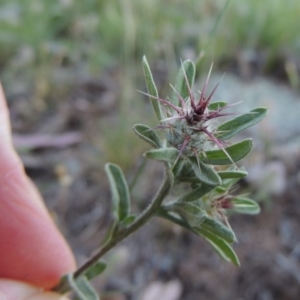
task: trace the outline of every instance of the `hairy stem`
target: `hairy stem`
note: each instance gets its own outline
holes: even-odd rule
[[[173,179],[172,175],[166,166],[166,172],[163,183],[155,196],[150,204],[140,215],[132,224],[128,225],[128,227],[121,229],[110,239],[86,262],[74,272],[73,277],[77,278],[82,275],[92,266],[98,262],[101,257],[102,257],[108,252],[116,245],[122,241],[149,221],[152,216],[154,216],[161,206],[162,202],[168,194],[173,184]],[[66,281],[64,283],[57,286],[52,290],[64,293],[71,289]]]

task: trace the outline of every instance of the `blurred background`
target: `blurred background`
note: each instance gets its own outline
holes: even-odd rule
[[[193,59],[197,64],[196,88],[200,90],[210,65],[214,61],[214,68],[210,84],[210,89],[225,75],[214,97],[215,101],[244,102],[236,108],[240,113],[257,106],[267,106],[270,110],[268,117],[250,132],[256,145],[255,149],[243,163],[249,171],[249,177],[241,183],[242,189],[262,204],[262,213],[257,216],[232,216],[231,223],[239,241],[235,246],[242,265],[237,268],[221,260],[203,240],[163,220],[155,219],[105,257],[109,267],[104,274],[92,283],[105,300],[180,300],[211,299],[222,300],[241,299],[246,300],[298,299],[300,292],[300,173],[300,128],[299,124],[300,104],[300,20],[300,0],[203,1],[193,0],[90,0],[82,1],[68,0],[44,1],[0,0],[0,74],[10,109],[15,144],[29,175],[38,186],[54,219],[68,240],[80,265],[99,246],[111,221],[108,183],[103,170],[104,163],[109,161],[121,165],[130,183],[141,162],[141,155],[148,147],[133,134],[132,127],[135,123],[156,124],[148,100],[135,90],[145,90],[141,64],[142,56],[146,54],[161,96],[166,97],[170,91],[169,83],[174,81],[181,59]],[[162,170],[160,165],[150,162],[144,168],[145,174],[139,178],[133,191],[133,210],[137,212],[146,206],[161,180]]]

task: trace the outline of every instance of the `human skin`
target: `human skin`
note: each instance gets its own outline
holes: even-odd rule
[[[76,266],[72,252],[51,218],[37,190],[25,173],[23,165],[12,144],[9,115],[3,91],[0,83],[0,205],[0,300],[50,300],[67,299],[48,291],[59,282],[61,276],[74,270]]]

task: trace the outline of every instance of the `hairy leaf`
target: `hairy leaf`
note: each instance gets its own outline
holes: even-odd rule
[[[129,189],[123,173],[120,167],[112,163],[108,163],[104,166],[109,180],[112,197],[114,205],[114,211],[119,221],[121,221],[129,215],[130,211],[130,198]]]
[[[222,223],[218,221],[211,218],[206,218],[200,227],[201,227],[206,230],[223,239],[227,242],[229,243],[233,243],[236,240],[234,232],[229,228]]]
[[[188,160],[182,160],[181,166],[180,173],[178,172],[177,176],[181,178],[184,177],[194,177],[195,175],[190,163]]]
[[[120,225],[127,226],[135,221],[136,217],[135,215],[130,215],[128,216],[122,221]]]
[[[225,148],[225,150],[229,155],[231,157],[231,161],[229,158],[226,154],[222,149],[216,150],[206,151],[205,154],[200,154],[200,158],[203,162],[214,165],[227,165],[232,164],[232,161],[236,162],[242,159],[248,155],[252,148],[252,139],[246,139],[242,141],[230,146]]]
[[[74,279],[72,274],[69,274],[68,279],[70,285],[75,292],[77,296],[78,296],[80,300],[100,300],[99,297],[96,292],[90,284],[86,277],[81,276],[81,277]]]
[[[236,212],[246,214],[250,214],[252,215],[257,214],[260,212],[260,208],[258,204],[254,201],[245,197],[236,197],[231,200],[231,202],[233,205],[233,210]]]
[[[156,148],[160,148],[161,147],[161,143],[159,138],[157,134],[155,133],[153,129],[152,130],[149,126],[142,124],[138,124],[134,125],[133,129],[137,135],[145,141],[149,143],[152,147]]]
[[[210,103],[208,106],[208,109],[211,110],[217,110],[221,108],[226,106],[228,104],[225,102],[212,102],[214,103]]]
[[[98,262],[87,270],[84,274],[88,280],[90,280],[104,272],[107,266],[105,262],[100,261]]]
[[[221,179],[225,179],[238,178],[238,179],[243,178],[247,176],[248,172],[244,170],[230,170],[226,171],[219,171],[218,174],[221,178]]]
[[[179,178],[181,174],[184,169],[185,163],[185,161],[184,160],[179,158],[173,167],[172,170],[173,173],[175,178],[178,179],[178,176]]]
[[[205,195],[211,191],[214,187],[215,186],[202,184],[190,192],[187,193],[182,196],[178,199],[178,201],[183,202],[193,202],[198,200]]]
[[[164,211],[161,211],[159,215],[162,217],[167,219],[189,230],[198,235],[200,235],[206,239],[215,249],[219,255],[223,258],[228,261],[232,261],[235,265],[239,266],[239,261],[234,251],[228,243],[221,237],[210,230],[205,229],[202,225],[203,225],[203,222],[200,226],[196,227],[193,227],[193,228],[188,225],[185,220],[183,220]]]
[[[228,189],[222,186],[217,186],[219,187],[214,188],[212,192],[214,194],[218,195],[226,193]]]
[[[158,97],[158,94],[157,89],[155,83],[153,79],[152,73],[149,66],[149,65],[145,55],[142,60],[144,75],[148,92],[151,95]],[[159,121],[160,121],[165,118],[164,117],[161,108],[160,102],[156,99],[152,97],[150,97],[150,100],[156,116],[158,120]]]
[[[219,176],[215,170],[211,167],[207,165],[200,161],[199,160],[199,164],[196,159],[190,158],[190,162],[197,178],[202,182],[206,184],[215,186],[221,184],[221,180]]]
[[[162,161],[172,163],[174,163],[176,159],[177,159],[179,155],[179,151],[177,149],[173,148],[159,148],[161,149],[156,149],[150,150],[144,153],[144,156],[147,158]]]
[[[204,237],[203,238],[209,242],[219,255],[224,259],[228,261],[230,261],[235,265],[240,267],[240,263],[238,258],[235,252],[229,244],[223,239],[209,231],[201,227],[197,229],[197,233]]]
[[[207,216],[207,214],[205,210],[204,210],[199,206],[193,203],[189,202],[176,202],[171,205],[173,211],[177,213],[192,227],[198,226],[204,221]]]
[[[222,187],[225,189],[229,189],[241,179],[237,178],[229,178],[231,179],[227,178],[229,179],[223,179],[222,183]]]
[[[217,133],[215,137],[221,140],[225,140],[230,138],[238,133],[243,130],[259,122],[265,117],[267,113],[267,109],[265,108],[257,108],[252,110],[248,113],[237,117],[222,124],[216,129]]]
[[[191,60],[187,60],[183,62],[181,67],[177,75],[174,88],[180,94],[183,99],[189,97],[189,93],[188,88],[186,82],[187,77],[188,82],[190,87],[192,87],[194,82],[195,74],[195,65]],[[173,104],[178,105],[179,103],[179,99],[177,93],[173,90],[171,97],[171,101]],[[184,77],[186,73],[186,77]]]

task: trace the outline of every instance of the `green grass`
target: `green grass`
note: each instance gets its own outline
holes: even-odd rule
[[[45,1],[2,0],[0,7],[0,63],[2,73],[7,72],[24,73],[24,68],[29,68],[26,74],[34,80],[34,75],[30,74],[31,69],[42,68],[69,68],[78,71],[84,71],[92,75],[98,74],[113,66],[118,66],[128,60],[140,63],[141,55],[146,54],[150,61],[160,58],[170,62],[176,58],[183,58],[189,50],[196,57],[202,50],[206,50],[206,62],[218,61],[225,56],[232,57],[235,51],[246,49],[256,49],[263,50],[271,56],[280,55],[284,52],[300,55],[299,27],[300,2],[296,0],[242,1],[206,0],[174,1],[122,0],[117,1],[103,0],[75,1],[71,0]],[[229,2],[221,19],[217,20],[220,13]]]
[[[261,51],[266,57],[266,64],[270,64],[279,57],[284,59],[300,56],[299,24],[300,0],[251,0],[245,1],[231,0],[150,0],[94,0],[78,1],[74,0],[44,1],[2,0],[0,6],[0,74],[9,98],[17,93],[19,86],[34,99],[40,99],[41,105],[45,109],[59,99],[63,101],[74,84],[76,76],[100,76],[113,68],[118,69],[121,87],[119,113],[131,124],[117,123],[127,130],[134,124],[127,114],[135,116],[142,110],[138,103],[142,104],[141,96],[136,93],[128,96],[128,90],[140,89],[143,84],[141,74],[141,58],[145,53],[150,63],[164,61],[172,82],[179,63],[179,58],[185,59],[188,54],[197,58],[201,51],[205,51],[205,57],[198,66],[200,73],[207,73],[208,66],[214,61],[216,66],[223,59],[233,59],[239,51]],[[114,140],[108,132],[109,140],[121,141],[117,136]]]
[[[2,0],[0,19],[0,41],[1,45],[0,54],[0,64],[9,67],[25,46],[32,50],[32,57],[28,59],[27,64],[36,65],[48,65],[53,62],[54,66],[87,66],[89,72],[98,73],[104,68],[122,64],[125,59],[139,60],[144,53],[149,57],[155,59],[169,55],[173,52],[177,58],[184,56],[185,51],[190,50],[196,55],[207,46],[207,61],[213,60],[217,61],[224,56],[232,56],[235,49],[261,49],[275,54],[290,53],[300,54],[300,45],[298,35],[298,18],[300,14],[300,2],[296,0],[283,1],[279,0],[271,0],[231,1],[215,29],[216,21],[226,2],[222,0],[206,1],[192,0],[188,1],[164,0],[121,0],[117,1],[103,0],[75,1],[70,0],[52,1],[42,1]]]

